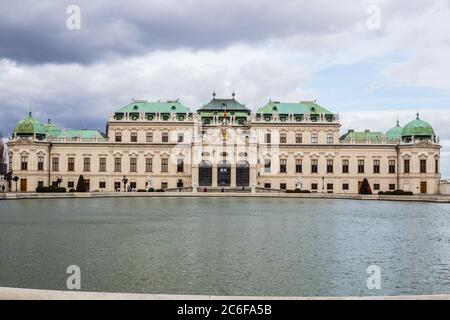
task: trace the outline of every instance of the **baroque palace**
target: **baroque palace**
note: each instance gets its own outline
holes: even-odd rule
[[[194,112],[178,101],[153,102],[135,100],[110,115],[105,133],[95,130],[61,130],[49,121],[45,124],[33,118],[31,114],[17,124],[8,143],[9,170],[16,179],[17,192],[34,192],[38,186],[60,185],[68,189],[75,189],[79,178],[82,174],[89,191],[123,191],[157,189],[192,191],[236,191],[257,192],[299,189],[327,193],[358,193],[363,179],[368,180],[372,193],[400,189],[417,193],[438,194],[440,175],[440,144],[432,127],[418,116],[402,128],[399,123],[386,133],[367,131],[359,132],[351,130],[341,136],[339,116],[313,101],[304,101],[289,103],[270,101],[254,113],[236,100],[233,92],[232,99],[218,99],[213,92],[213,99]]]

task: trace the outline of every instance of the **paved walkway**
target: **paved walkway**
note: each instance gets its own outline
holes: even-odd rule
[[[43,290],[31,289],[9,288],[0,287],[0,300],[450,300],[450,294],[434,295],[388,296],[349,297],[262,297],[240,296],[212,296],[190,295],[170,295],[148,294],[112,293],[89,292],[73,291],[63,291]]]

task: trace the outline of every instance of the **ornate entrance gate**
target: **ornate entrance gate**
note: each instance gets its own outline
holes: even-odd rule
[[[218,176],[218,186],[230,186],[231,184],[231,164],[228,162],[224,160],[224,161],[219,162],[217,166]]]
[[[210,161],[201,161],[199,165],[199,186],[212,186],[212,165]]]
[[[250,167],[248,162],[246,161],[240,161],[237,163],[236,170],[236,186],[241,187],[245,187],[249,186],[249,175]]]

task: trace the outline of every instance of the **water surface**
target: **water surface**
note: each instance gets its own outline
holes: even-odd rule
[[[66,268],[70,265],[77,265],[81,268],[82,290],[89,291],[184,294],[308,296],[386,295],[450,293],[450,205],[443,204],[338,200],[253,198],[112,198],[108,199],[64,199],[0,201],[0,286],[66,290]],[[381,290],[369,290],[366,285],[367,275],[366,270],[369,265],[380,266],[382,274]]]

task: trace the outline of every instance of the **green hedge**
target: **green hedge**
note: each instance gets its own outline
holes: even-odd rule
[[[36,188],[36,192],[39,193],[64,193],[66,192],[66,188],[62,187],[57,187],[53,186],[47,187],[40,187],[40,186]]]
[[[311,193],[311,191],[307,190],[293,189],[295,190],[286,190],[286,193]]]
[[[413,193],[409,191],[407,192],[404,191],[399,189],[399,190],[392,191],[388,191],[384,192],[381,191],[377,194],[382,195],[409,195],[407,196],[413,195]]]
[[[157,189],[156,192],[165,192],[165,190],[163,189]]]

